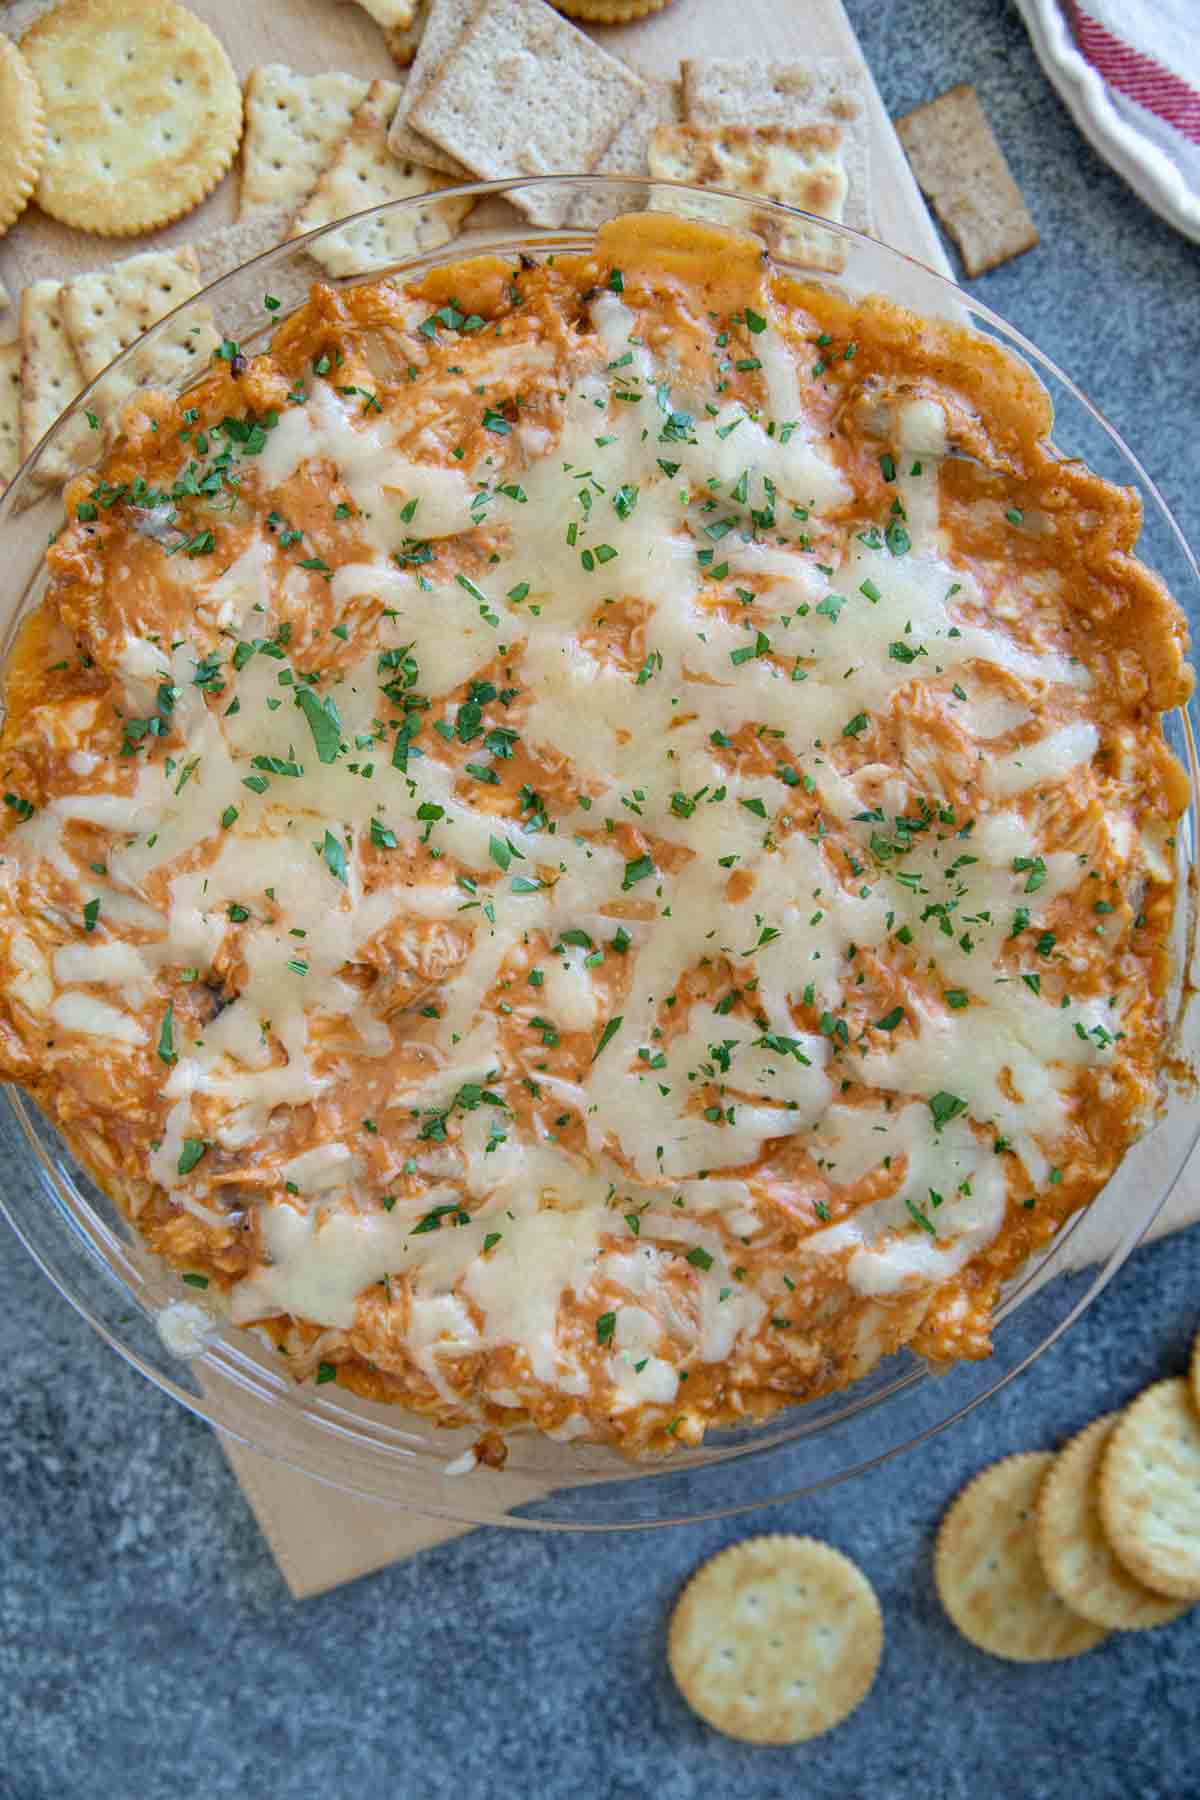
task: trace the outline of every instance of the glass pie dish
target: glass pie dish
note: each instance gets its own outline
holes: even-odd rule
[[[60,1291],[125,1358],[192,1411],[267,1454],[334,1486],[402,1508],[462,1520],[534,1527],[619,1528],[674,1522],[777,1501],[832,1483],[930,1435],[997,1390],[1052,1344],[1114,1274],[1165,1202],[1200,1125],[1185,1081],[1170,1089],[1160,1121],[1128,1154],[1103,1193],[1009,1283],[997,1311],[994,1356],[938,1375],[910,1351],[891,1356],[856,1384],[755,1425],[713,1432],[701,1448],[681,1448],[670,1461],[632,1465],[608,1450],[514,1432],[504,1469],[471,1466],[475,1428],[451,1432],[333,1385],[299,1386],[257,1337],[226,1324],[178,1274],[150,1254],[121,1213],[81,1171],[27,1096],[7,1088],[0,1127],[10,1154],[0,1204],[28,1249]],[[305,295],[321,266],[354,267],[354,241],[369,243],[381,215],[419,213],[416,242],[443,241],[390,268],[406,279],[474,253],[541,256],[589,249],[597,222],[633,209],[690,212],[756,231],[773,244],[777,265],[811,275],[814,252],[826,283],[852,298],[879,293],[922,314],[955,318],[1003,344],[1033,367],[1055,404],[1057,448],[1140,495],[1144,516],[1140,552],[1185,606],[1200,599],[1197,567],[1147,474],[1082,394],[1025,340],[942,278],[868,238],[773,206],[666,184],[580,177],[480,185],[389,207],[274,250],[216,282],[203,296],[224,336],[254,353]],[[9,654],[17,625],[44,592],[46,542],[61,521],[61,497],[46,476],[90,402],[89,389],[49,436],[0,502],[0,536],[10,573],[0,653]],[[1186,1071],[1197,765],[1189,717],[1175,712],[1163,728],[1192,780],[1193,806],[1181,832],[1168,1067]],[[589,223],[536,229],[517,216],[505,197],[532,187],[550,188],[535,210]],[[1085,1217],[1096,1266],[1083,1283],[1050,1282],[1071,1264],[1071,1241]],[[342,286],[378,276],[377,268],[333,277]],[[127,356],[142,359],[166,320]]]

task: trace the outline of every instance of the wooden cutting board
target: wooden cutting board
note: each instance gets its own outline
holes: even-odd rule
[[[222,1435],[221,1442],[295,1598],[319,1593],[470,1529],[397,1511],[366,1500],[344,1496]],[[839,0],[675,0],[655,17],[629,26],[596,28],[591,35],[644,73],[673,78],[683,56],[755,54],[770,58],[833,56],[863,59]],[[259,63],[278,60],[306,74],[341,69],[368,78],[395,74],[379,28],[348,0],[192,0],[193,9],[213,25],[242,79]],[[236,217],[237,183],[231,173],[199,209],[162,232],[138,239],[99,239],[65,228],[31,208],[0,243],[0,277],[14,297],[25,281],[46,274],[71,275],[153,245],[202,241]],[[952,272],[876,91],[867,71],[872,189],[876,236],[945,274]],[[48,6],[47,0],[0,1],[0,24],[14,38]],[[1184,1182],[1184,1193],[1159,1229],[1188,1222],[1200,1212],[1200,1181]],[[15,316],[0,314],[0,338],[15,335]]]
[[[683,55],[734,55],[744,45],[767,57],[834,55],[863,60],[839,0],[774,0],[677,0],[652,18],[626,26],[593,28],[592,36],[644,73],[674,78]],[[280,61],[307,75],[340,68],[364,78],[397,76],[379,28],[353,0],[261,0],[249,6],[236,0],[191,0],[191,8],[213,27],[243,80],[257,64]],[[96,268],[141,249],[180,242],[196,243],[237,216],[236,167],[198,209],[164,230],[137,238],[101,239],[63,226],[31,206],[0,243],[0,278],[14,298],[28,281],[47,275],[69,275]],[[939,241],[875,89],[870,82],[872,182],[878,236],[945,273],[950,273]],[[50,9],[51,0],[0,0],[0,28],[16,39],[38,15]],[[0,339],[16,335],[16,326],[0,315]]]

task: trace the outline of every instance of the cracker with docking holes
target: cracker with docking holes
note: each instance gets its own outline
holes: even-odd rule
[[[646,200],[646,181],[649,171],[649,146],[654,130],[661,124],[677,123],[682,117],[682,96],[680,84],[647,79],[648,95],[635,108],[619,129],[592,172],[598,175],[629,176],[629,185],[619,193],[580,193],[571,203],[568,219],[569,224],[587,227],[601,225],[617,211],[641,210]]]
[[[1100,1510],[1104,1529],[1116,1555],[1131,1574],[1156,1593],[1183,1600],[1200,1600],[1200,1420],[1187,1379],[1177,1378],[1157,1382],[1133,1401],[1116,1424],[1100,1471]]]
[[[35,21],[20,41],[46,106],[46,149],[36,192],[37,204],[50,215],[81,230],[105,236],[135,235],[159,228],[191,211],[210,193],[232,163],[242,132],[242,96],[228,55],[207,25],[173,0],[67,0]]]
[[[894,122],[917,181],[949,234],[958,246],[968,276],[979,275],[1035,246],[1040,241],[1036,228],[976,94],[970,85],[961,85]]]
[[[0,118],[3,122],[3,140],[0,144],[0,236],[4,233],[24,209],[35,189],[44,152],[45,128],[43,103],[35,77],[20,50],[7,38],[0,36]]]
[[[423,22],[419,19],[413,29],[418,31],[406,94],[394,117],[389,134],[389,148],[401,161],[411,161],[455,175],[461,180],[471,180],[471,173],[459,161],[423,137],[409,122],[409,115],[437,77],[460,40],[464,38],[482,8],[483,0],[429,0]]]
[[[306,201],[350,127],[355,111],[367,95],[369,82],[339,71],[305,77],[278,63],[255,67],[246,84],[246,131],[242,160],[239,220],[261,211],[285,210],[292,212]]]
[[[489,0],[434,82],[409,113],[409,123],[485,179],[516,175],[544,175],[593,169],[624,121],[647,96],[647,83],[540,0]],[[542,189],[510,194],[511,203],[537,224],[561,225],[571,204],[568,192]]]
[[[0,345],[0,493],[9,484],[20,465],[20,343],[15,341]]]
[[[1009,1456],[983,1470],[956,1499],[942,1523],[935,1546],[934,1575],[941,1604],[957,1628],[975,1647],[1006,1660],[1031,1663],[1067,1659],[1091,1649],[1108,1635],[1105,1630],[1074,1613],[1048,1583],[1039,1561],[1036,1537],[1036,1513],[1040,1486],[1055,1458],[1048,1452]]]
[[[471,207],[471,200],[437,200],[439,191],[452,184],[451,179],[415,164],[396,159],[387,147],[388,127],[403,89],[398,82],[376,81],[355,114],[351,126],[309,199],[293,220],[290,236],[295,237],[361,209],[425,195],[429,204],[344,226],[309,247],[309,253],[334,276],[350,276],[385,267],[446,242]]]
[[[841,155],[846,175],[846,192],[841,221],[864,232],[872,226],[869,142],[864,74],[860,66],[838,58],[816,57],[800,61],[774,62],[755,59],[696,58],[683,61],[684,117],[689,123],[711,127],[739,125],[755,128],[775,125],[798,127],[824,123],[841,126]]]
[[[26,458],[64,410],[85,386],[82,370],[65,329],[61,308],[62,283],[52,280],[34,281],[22,291],[20,306],[21,381],[20,409],[21,455]],[[82,417],[64,429],[55,445],[44,453],[39,464],[39,480],[48,486],[76,472],[100,448]]]
[[[842,217],[847,189],[841,125],[826,123],[802,127],[733,125],[705,127],[685,123],[658,127],[652,135],[649,154],[651,176],[661,180],[685,181],[702,188],[729,188],[752,199],[777,201],[839,222]],[[845,252],[835,236],[803,221],[784,221],[765,212],[750,221],[750,228],[760,231],[777,255],[833,272],[844,268]],[[746,224],[746,209],[719,194],[706,201],[658,188],[654,197],[662,207],[736,226]]]
[[[1102,1460],[1120,1413],[1105,1414],[1075,1436],[1056,1457],[1038,1495],[1037,1548],[1043,1571],[1055,1592],[1075,1612],[1099,1626],[1119,1630],[1141,1630],[1171,1621],[1188,1608],[1188,1601],[1169,1600],[1152,1592],[1128,1573],[1113,1552],[1104,1531],[1099,1513],[1099,1476]]]
[[[771,1535],[742,1541],[712,1558],[689,1581],[674,1611],[669,1630],[668,1657],[673,1677],[691,1708],[723,1734],[751,1743],[791,1744],[817,1737],[847,1718],[868,1694],[879,1666],[883,1642],[882,1616],[873,1588],[855,1564],[832,1547],[805,1536]]]

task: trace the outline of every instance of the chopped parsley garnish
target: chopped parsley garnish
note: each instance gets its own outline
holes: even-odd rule
[[[192,1171],[210,1148],[208,1141],[203,1139],[184,1137],[181,1153],[178,1159],[177,1172],[181,1175],[186,1175]]]

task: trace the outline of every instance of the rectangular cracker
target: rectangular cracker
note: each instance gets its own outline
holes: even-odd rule
[[[755,59],[698,58],[683,61],[684,119],[700,125],[799,126],[828,122],[840,125],[847,186],[842,222],[862,231],[871,231],[873,221],[864,72],[853,62],[829,56],[782,62]]]
[[[1037,245],[1039,235],[973,87],[963,83],[894,122],[917,181],[960,251],[967,274],[974,277]]]
[[[484,178],[592,170],[632,110],[648,98],[647,83],[540,0],[489,0],[436,79],[409,114],[410,124]],[[535,191],[511,195],[511,203],[537,224],[561,226],[571,197]]]
[[[155,341],[136,350],[126,367],[97,384],[90,407],[111,436],[115,434],[123,405],[142,387],[174,387],[207,370],[220,340],[207,305],[184,306],[201,288],[197,255],[188,245],[171,250],[145,252],[116,263],[107,270],[82,275],[63,285],[60,303],[64,326],[86,380],[101,374],[120,353],[136,343],[149,328],[177,308],[183,307]]]
[[[22,291],[20,306],[21,388],[20,399],[21,459],[27,458],[64,409],[75,399],[85,385],[82,371],[64,325],[60,304],[62,283],[50,279],[34,282]],[[65,480],[99,451],[99,444],[83,419],[77,420],[41,459],[38,478],[46,485]]]
[[[594,229],[620,211],[638,209],[646,204],[650,140],[657,125],[679,122],[682,118],[683,97],[681,83],[647,80],[648,97],[636,106],[615,135],[592,172],[598,174],[631,177],[630,183],[611,194],[580,194],[572,203],[567,216],[568,224]]]
[[[415,52],[404,101],[395,114],[389,134],[389,145],[393,154],[403,161],[411,160],[456,176],[461,180],[470,180],[470,173],[461,162],[424,138],[409,122],[412,111],[423,97],[460,41],[464,38],[482,9],[485,0],[429,0],[424,23]]]
[[[21,353],[19,341],[0,345],[0,493],[9,484],[21,462],[20,438],[20,377]]]
[[[349,126],[354,112],[367,93],[368,82],[338,71],[314,76],[302,76],[281,64],[266,64],[252,70],[245,88],[246,127],[243,142],[239,219],[261,210],[294,210],[306,200]]]
[[[64,284],[60,303],[65,327],[86,380],[99,374],[154,323],[197,293],[201,285],[196,251],[185,245],[168,250],[143,252],[112,264],[109,268],[81,275]]]
[[[841,125],[829,123],[800,127],[731,125],[707,128],[686,123],[657,127],[650,142],[650,171],[655,178],[690,182],[700,187],[729,188],[750,198],[779,201],[837,221],[841,218],[846,190]],[[836,237],[804,222],[785,223],[764,213],[748,219],[738,203],[716,196],[709,202],[696,201],[664,189],[655,191],[654,202],[663,208],[730,224],[745,224],[760,232],[775,251],[808,266],[837,272],[845,266],[844,248]]]
[[[289,236],[294,237],[365,208],[421,195],[433,196],[452,183],[450,179],[412,162],[398,160],[388,149],[388,128],[403,90],[400,83],[377,80],[356,112],[350,127],[309,199],[294,218]],[[352,276],[388,266],[447,241],[472,204],[471,200],[431,200],[428,206],[346,226],[320,240],[309,252],[333,276]]]

